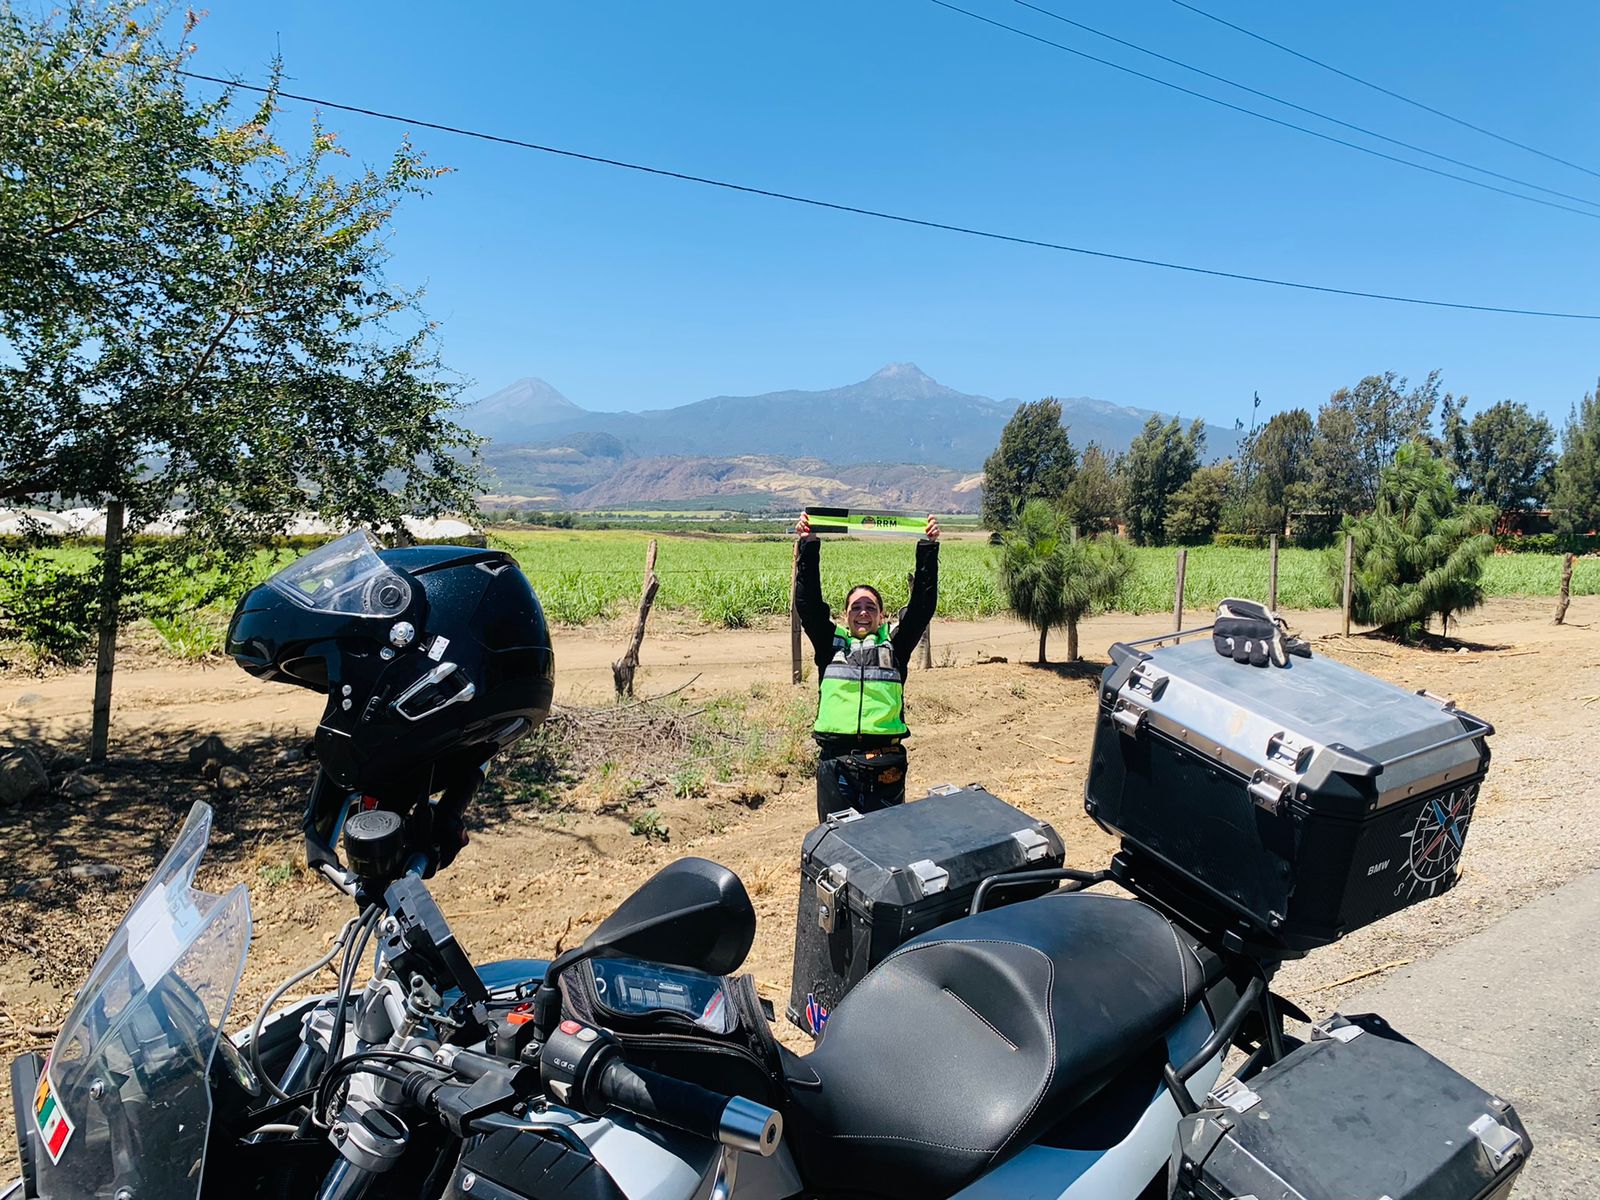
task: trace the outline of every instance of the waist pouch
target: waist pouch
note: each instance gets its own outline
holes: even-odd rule
[[[908,759],[903,745],[891,745],[877,748],[849,752],[825,759],[835,769],[847,775],[860,792],[869,795],[879,792],[896,792],[904,788]]]
[[[783,1099],[782,1071],[777,1049],[752,976],[722,977],[627,958],[589,959],[562,974],[559,982],[565,1013],[610,1032],[618,1039],[627,1062],[720,1092],[742,1096],[775,1106]]]

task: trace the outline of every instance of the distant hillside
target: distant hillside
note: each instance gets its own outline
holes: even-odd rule
[[[724,458],[754,455],[811,458],[842,464],[891,460],[945,467],[970,473],[981,469],[1017,403],[959,392],[938,383],[912,364],[890,364],[862,382],[821,391],[788,390],[744,397],[720,396],[669,409],[616,413],[586,412],[539,380],[524,380],[485,399],[466,413],[464,422],[502,447],[523,443],[563,447],[582,434],[605,433],[615,437],[630,455],[642,458],[676,456]],[[1064,419],[1075,445],[1096,441],[1111,449],[1125,449],[1152,412],[1087,398],[1063,398]],[[1208,457],[1224,457],[1238,444],[1235,431],[1208,426]]]
[[[817,459],[751,455],[726,458],[700,456],[659,456],[622,462],[608,479],[569,498],[572,508],[603,509],[650,503],[726,497],[740,500],[739,507],[750,509],[749,497],[755,493],[766,494],[773,508],[798,510],[808,504],[897,509],[945,513],[978,511],[982,493],[975,477],[948,469],[920,464],[855,464],[839,467]]]

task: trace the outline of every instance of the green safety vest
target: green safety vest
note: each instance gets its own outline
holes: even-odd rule
[[[903,718],[903,686],[894,655],[887,622],[867,638],[854,639],[844,627],[834,627],[834,655],[821,674],[819,707],[813,731],[826,734],[903,736],[909,732]]]

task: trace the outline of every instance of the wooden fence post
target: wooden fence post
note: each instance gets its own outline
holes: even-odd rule
[[[652,538],[648,545],[644,581],[636,623],[629,643],[622,657],[612,664],[614,684],[618,697],[632,697],[634,693],[634,677],[637,669],[648,616],[658,591],[660,582],[655,570],[658,543]]]
[[[1353,556],[1354,550],[1353,535],[1347,535],[1346,539],[1343,578],[1342,610],[1343,620],[1343,636],[1347,637],[1350,635],[1353,594]]]
[[[929,625],[925,628],[919,643],[921,654],[921,665],[923,669],[931,669],[933,664],[931,653],[931,617]],[[915,573],[908,573],[908,588],[914,586]]]
[[[1270,548],[1269,590],[1267,606],[1270,611],[1275,611],[1277,606],[1279,571],[1279,534],[1273,534],[1270,538]]]
[[[801,626],[797,603],[797,580],[800,543],[798,538],[795,543],[791,573],[790,638],[791,646],[791,669],[792,683],[797,685],[802,683],[802,649]]]
[[[1553,624],[1562,625],[1569,605],[1571,580],[1576,556],[1572,553],[1567,553],[1564,558],[1562,573]]]
[[[125,506],[122,500],[108,500],[100,588],[100,611],[98,623],[98,642],[92,712],[89,762],[94,765],[104,764],[108,751],[113,677],[120,603],[121,576],[124,540]]]
[[[1179,549],[1177,553],[1174,616],[1174,632],[1181,631],[1183,623],[1183,615],[1187,553],[1186,549]]]

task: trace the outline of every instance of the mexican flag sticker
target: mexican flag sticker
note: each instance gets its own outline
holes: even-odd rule
[[[74,1127],[67,1115],[51,1085],[47,1065],[41,1075],[34,1101],[34,1109],[37,1125],[44,1145],[53,1163],[57,1164],[74,1131]]]

